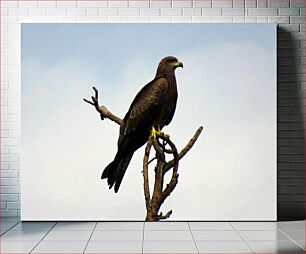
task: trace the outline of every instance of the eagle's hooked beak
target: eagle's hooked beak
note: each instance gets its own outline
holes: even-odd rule
[[[176,67],[182,67],[183,69],[183,63],[179,61],[178,60],[175,64]]]

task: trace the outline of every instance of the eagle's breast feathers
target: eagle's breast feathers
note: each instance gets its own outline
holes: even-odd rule
[[[128,135],[130,132],[137,131],[137,129],[142,129],[142,126],[146,126],[148,124],[152,125],[155,119],[158,121],[162,113],[166,103],[169,86],[165,78],[160,78],[151,82],[150,82],[146,88],[142,93],[138,100],[133,103],[131,108],[130,113],[127,119],[125,129],[125,135]],[[147,126],[149,128],[152,126]]]

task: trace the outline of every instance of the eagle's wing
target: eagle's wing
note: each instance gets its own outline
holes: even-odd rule
[[[176,108],[176,101],[175,102],[175,106],[171,109],[169,110],[171,110],[166,119],[164,123],[166,126],[169,125],[169,124],[172,120],[173,119]],[[177,94],[176,96],[176,100],[177,100]]]
[[[129,110],[125,117],[126,124],[124,132],[124,135],[128,135],[133,132],[141,128],[141,129],[150,127],[150,126],[157,115],[161,113],[167,99],[167,92],[169,86],[165,78],[160,78],[155,80],[154,80],[145,86],[136,96],[134,100],[131,105]]]

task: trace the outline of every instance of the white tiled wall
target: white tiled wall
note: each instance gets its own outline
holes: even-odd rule
[[[303,128],[299,127],[302,113],[292,106],[300,106],[301,97],[305,79],[305,44],[304,40],[305,26],[305,5],[304,0],[175,0],[137,0],[121,1],[113,0],[105,1],[17,1],[1,0],[1,138],[1,216],[18,216],[20,211],[20,188],[19,184],[20,156],[20,132],[20,22],[67,22],[71,23],[94,22],[258,22],[262,23],[271,22],[279,23],[278,45],[279,98],[278,107],[280,115],[278,140],[279,156],[278,162],[280,179],[278,193],[280,198],[279,209],[295,209],[295,205],[300,209],[303,201],[301,197],[304,185],[287,184],[294,174],[298,179],[304,164]],[[296,194],[298,198],[292,200],[290,193]],[[296,116],[297,122],[292,121],[292,115]],[[293,90],[299,90],[294,94],[289,92]],[[290,204],[295,204],[291,208]]]

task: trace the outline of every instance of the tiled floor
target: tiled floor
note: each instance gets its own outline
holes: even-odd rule
[[[1,218],[1,253],[152,253],[258,253],[305,253],[305,221],[279,222],[159,222],[155,223],[133,222],[28,222],[21,223],[17,218]]]

